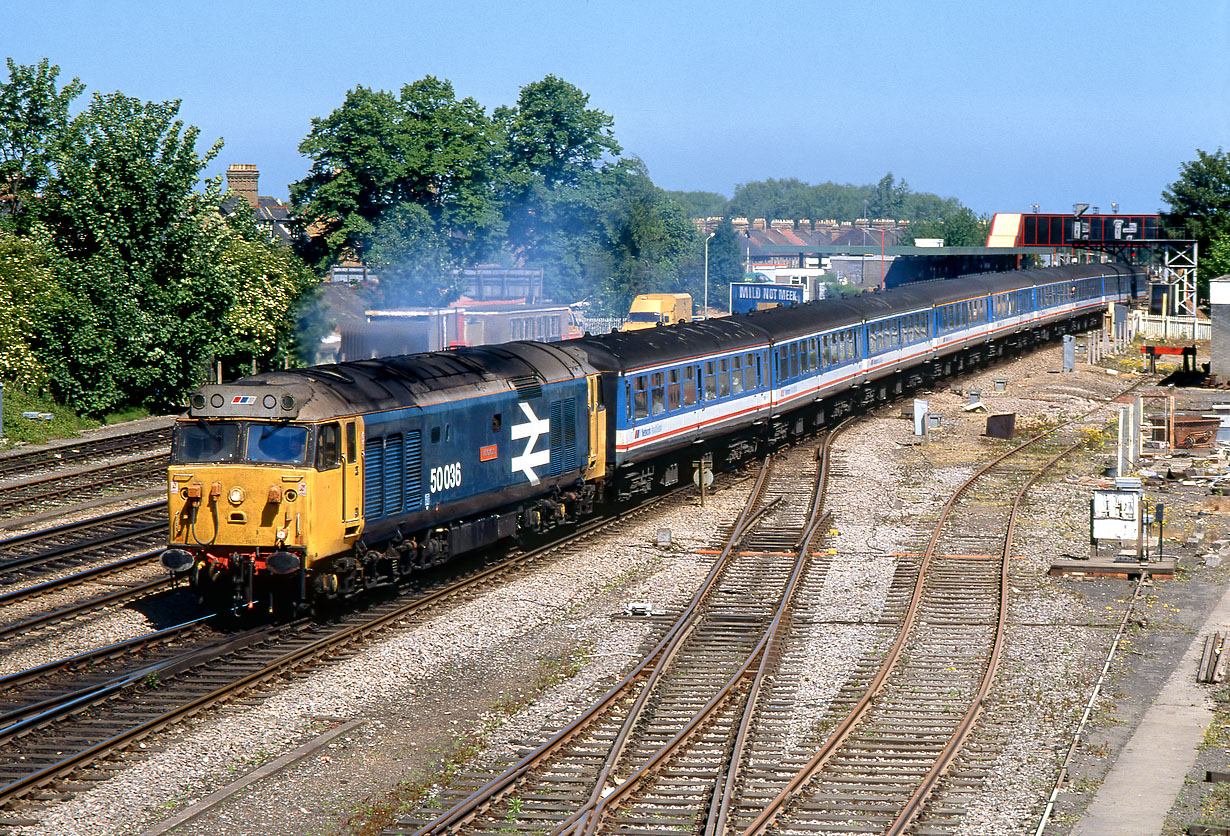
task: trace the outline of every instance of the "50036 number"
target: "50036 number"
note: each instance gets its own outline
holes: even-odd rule
[[[462,484],[462,473],[460,461],[430,469],[430,491],[434,493],[458,487]]]

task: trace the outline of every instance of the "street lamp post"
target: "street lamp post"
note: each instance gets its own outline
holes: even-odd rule
[[[703,313],[707,319],[708,302],[707,304],[708,292],[708,250],[710,240],[715,236],[716,232],[710,232],[705,240],[704,249],[704,282],[703,305]]]

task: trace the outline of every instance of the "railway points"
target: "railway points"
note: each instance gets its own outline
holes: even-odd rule
[[[957,782],[940,787],[936,803],[945,811],[961,810],[985,823],[995,816],[1007,816],[1015,804],[1028,809],[1036,797],[1044,800],[1050,788],[1043,788],[1047,764],[1033,762],[1013,736],[1023,736],[1059,752],[1066,723],[1072,723],[1072,710],[1066,707],[1066,697],[1052,697],[1056,705],[1049,720],[1021,716],[1022,707],[1028,705],[1030,689],[1045,687],[1028,670],[1039,665],[1039,649],[1054,644],[1058,635],[1070,660],[1057,663],[1046,659],[1040,667],[1054,677],[1045,693],[1079,695],[1090,684],[1083,678],[1100,648],[1103,652],[1122,609],[1122,592],[1106,594],[1108,589],[1124,589],[1111,579],[1043,579],[1045,564],[1057,554],[1077,553],[1082,521],[1079,511],[1108,456],[1105,448],[1091,438],[1076,456],[1080,463],[1064,462],[1058,475],[1047,479],[1037,502],[1030,505],[1027,533],[1012,561],[1013,617],[1016,625],[1005,654],[1004,693],[992,689],[987,701],[986,718],[980,722],[971,750],[951,769]],[[841,676],[841,659],[848,658],[846,670],[853,670],[876,632],[883,629],[881,610],[889,587],[879,586],[872,578],[893,564],[909,566],[909,558],[900,557],[918,552],[917,547],[892,533],[951,482],[951,477],[999,443],[982,437],[984,418],[960,409],[968,400],[964,391],[959,394],[947,387],[927,394],[933,410],[943,416],[942,426],[922,444],[908,430],[908,424],[892,414],[901,408],[886,407],[875,419],[877,429],[852,429],[848,449],[837,452],[842,475],[857,474],[857,491],[840,495],[844,510],[832,521],[837,552],[852,556],[828,567],[829,603],[817,605],[829,609],[825,617],[810,615],[797,620],[807,635],[802,641],[805,649],[789,650],[801,659],[816,659],[818,653],[834,660],[833,671],[807,673],[823,679],[807,682],[802,678],[785,686],[794,690],[789,719],[782,721],[784,738],[796,742],[809,731],[806,723],[798,725],[796,705],[811,703],[814,707],[832,703],[839,683],[826,684],[827,679]],[[302,822],[323,822],[320,803],[302,800],[312,792],[336,802],[359,804],[355,791],[347,789],[364,774],[377,785],[376,772],[387,774],[395,766],[405,776],[404,764],[414,761],[428,767],[431,758],[421,759],[414,753],[426,748],[428,739],[434,737],[439,745],[466,733],[465,714],[482,714],[499,700],[499,695],[528,682],[518,674],[507,671],[498,654],[511,652],[510,643],[526,642],[507,658],[520,658],[527,668],[547,646],[556,657],[566,659],[569,670],[591,666],[613,675],[635,650],[624,640],[593,644],[588,656],[569,655],[567,648],[581,635],[573,618],[582,599],[566,596],[562,600],[566,617],[546,629],[545,634],[518,640],[511,637],[477,652],[498,655],[489,660],[490,681],[470,682],[476,671],[484,671],[484,663],[473,657],[466,661],[465,649],[451,649],[446,655],[450,660],[430,680],[416,679],[410,695],[389,680],[382,687],[403,695],[404,723],[425,724],[429,727],[390,731],[389,701],[376,699],[359,712],[363,719],[329,744],[325,754],[312,753],[294,763],[286,761],[284,771],[260,773],[245,787],[235,787],[239,795],[230,803],[205,810],[182,825],[184,833],[239,833],[244,826],[267,814],[274,821],[285,821],[297,802]],[[1128,367],[1112,368],[1118,375],[1107,374],[1107,369],[1079,368],[1073,377],[1059,374],[1054,350],[1043,350],[1037,357],[1048,356],[1047,362],[1026,358],[999,365],[957,382],[955,388],[979,388],[985,401],[995,404],[995,411],[1015,412],[1023,429],[1049,425],[1081,403],[1094,401],[1096,393],[1110,394],[1122,388],[1129,373]],[[1195,591],[1199,599],[1192,608],[1195,613],[1209,596],[1199,570],[1219,568],[1203,565],[1203,556],[1217,552],[1196,543],[1183,550],[1182,543],[1196,539],[1194,526],[1202,526],[1204,544],[1220,539],[1215,504],[1210,502],[1202,517],[1183,511],[1183,501],[1204,497],[1215,475],[1207,472],[1208,461],[1197,450],[1195,459],[1188,451],[1160,452],[1150,465],[1157,471],[1162,463],[1179,476],[1148,485],[1150,489],[1167,494],[1168,518],[1175,527],[1166,544],[1179,554],[1185,589],[1171,593],[1170,584],[1160,583],[1144,596],[1146,611],[1151,599],[1156,609],[1165,595],[1173,608]],[[665,553],[656,548],[656,533],[663,521],[647,522],[643,550],[657,559],[642,576],[648,585],[637,591],[625,587],[630,581],[608,566],[601,570],[614,586],[606,595],[607,606],[587,618],[592,622],[652,629],[661,620],[626,615],[624,604],[630,600],[651,600],[656,611],[671,611],[663,580],[652,581],[653,574],[673,562],[688,562],[697,568],[710,558],[705,554],[707,543],[687,534],[689,523],[670,519],[676,549]],[[1107,760],[1106,756],[1097,754],[1114,732],[1094,719],[1073,758],[1074,777],[1059,795],[1055,815],[1045,833],[1066,834],[1081,807],[1082,789],[1095,781],[1099,763]],[[498,713],[487,717],[488,731],[481,735],[481,743],[491,746],[498,763],[501,734],[516,751],[515,739],[531,739],[564,711],[557,701],[554,708],[535,709],[529,702],[509,716]],[[67,810],[105,787],[122,798],[126,769],[104,780],[90,780],[58,794],[62,801],[47,808],[47,820],[43,812],[15,813],[0,810],[0,828],[4,820],[55,821],[56,810]],[[346,717],[345,710],[319,699],[329,686],[317,685],[300,692],[319,713],[306,718],[301,735],[287,742],[306,744],[314,734]],[[1156,652],[1162,653],[1172,639],[1158,626],[1177,616],[1165,609],[1157,622],[1157,613],[1148,612],[1143,625],[1134,623],[1127,636],[1134,649],[1156,641]],[[149,778],[145,763],[166,769],[164,754],[182,745],[177,736],[163,737],[150,744],[150,750],[168,750],[144,755],[134,752],[125,759],[133,762],[134,780],[142,774]],[[582,679],[596,685],[598,671],[571,674],[541,691],[544,697],[582,685]],[[987,551],[968,544],[944,549],[959,566],[981,565],[970,556]],[[502,830],[532,829],[531,819],[507,818],[508,812],[495,824]],[[214,734],[232,735],[235,723],[244,724],[250,720],[225,722],[204,718]],[[712,496],[710,501],[729,512],[732,487]],[[854,611],[840,614],[831,609],[839,598],[859,603]],[[405,643],[385,657],[391,665],[403,664],[392,660],[407,658]],[[532,612],[542,609],[534,593],[521,592],[528,600],[522,606]],[[1091,600],[1087,605],[1072,601],[1056,606],[1057,599],[1073,593]],[[365,665],[357,666],[365,680],[370,680],[372,657],[364,650]],[[1114,608],[1099,622],[1092,599],[1108,601],[1097,605]],[[151,809],[146,820],[152,828],[167,814]],[[653,817],[643,811],[654,809],[659,802],[651,801],[638,816],[646,827]],[[894,471],[886,481],[878,481],[871,472],[880,467]],[[980,811],[980,805],[998,804],[998,812]],[[277,706],[285,710],[294,700],[276,700]],[[250,711],[249,707],[238,705],[224,713]],[[480,622],[462,617],[461,624],[472,627]],[[1009,381],[997,393],[994,380]],[[341,660],[327,667],[347,666],[352,660]],[[1013,790],[1019,786],[1034,789],[1033,794]],[[345,785],[335,783],[340,775],[349,776]],[[543,613],[528,620],[542,625]],[[691,507],[689,516],[701,513],[699,507]],[[419,652],[410,652],[409,658],[423,659]],[[484,611],[484,605],[476,601],[475,612]],[[401,752],[395,759],[387,753],[391,749]],[[495,613],[495,608],[488,602],[485,611]],[[708,522],[710,532],[721,524]],[[1182,676],[1172,668],[1165,675]],[[213,785],[222,789],[231,779]],[[526,801],[521,800],[519,810],[527,810]],[[928,827],[946,829],[933,821]],[[1034,722],[1042,723],[1038,730],[1031,730]],[[768,757],[781,757],[767,749]],[[861,497],[861,501],[850,502],[852,496]],[[1140,653],[1129,649],[1129,658]],[[471,698],[470,708],[461,707]],[[1196,405],[1197,412],[1209,406]],[[1202,470],[1197,479],[1192,471]],[[420,747],[409,746],[415,739]]]

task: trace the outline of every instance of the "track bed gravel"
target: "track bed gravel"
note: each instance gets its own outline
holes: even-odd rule
[[[292,682],[207,716],[148,745],[161,751],[132,752],[113,776],[65,802],[17,813],[40,819],[41,825],[13,830],[21,834],[139,834],[176,811],[342,721],[360,720],[355,730],[174,831],[178,834],[351,834],[401,786],[447,778],[449,770],[434,771],[442,754],[460,750],[469,762],[500,765],[548,735],[621,674],[656,628],[650,621],[622,616],[627,601],[646,601],[668,612],[688,596],[712,559],[703,550],[742,505],[746,484],[716,493],[703,510],[695,498],[656,519],[628,526],[621,541],[593,547],[570,561],[547,564]],[[1010,642],[979,733],[958,769],[987,778],[953,801],[967,807],[963,834],[1031,834],[1131,589],[1129,581],[1051,579],[1045,574],[1053,557],[1086,553],[1089,489],[1110,456],[1099,449],[1073,455],[1031,494],[1013,565]],[[809,647],[814,669],[800,681],[791,745],[809,741],[818,719],[852,664],[882,640],[873,623],[900,553],[911,549],[919,519],[933,514],[945,494],[1004,443],[982,438],[986,415],[963,411],[967,396],[947,388],[924,395],[943,423],[926,446],[916,443],[897,403],[849,431],[840,445],[845,475],[836,475],[829,494],[838,534],[825,544],[850,557],[835,562],[800,640]],[[1225,583],[1226,569],[1202,569],[1202,552],[1185,551],[1182,578],[1152,587],[1145,622],[1134,626],[1060,806],[1058,822],[1047,833],[1066,833],[1092,791]],[[1094,401],[1128,386],[1127,378],[1082,366],[1075,375],[1059,375],[1057,346],[958,381],[962,389],[980,389],[991,412],[1016,412],[1021,432],[1084,412]],[[1181,539],[1194,524],[1201,490],[1174,487],[1171,500],[1175,532]],[[654,545],[656,530],[671,527],[676,547],[665,551]],[[1202,522],[1215,540],[1224,529],[1217,518]],[[1007,391],[994,393],[994,379],[1008,379]]]

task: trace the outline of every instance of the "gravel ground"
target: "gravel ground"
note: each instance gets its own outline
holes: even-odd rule
[[[705,509],[686,499],[678,509],[639,524],[617,541],[614,537],[550,563],[421,623],[395,632],[344,660],[251,701],[255,704],[214,713],[156,745],[166,750],[147,757],[133,756],[134,763],[71,801],[37,812],[42,826],[17,830],[24,834],[136,834],[251,768],[303,743],[340,718],[365,720],[350,737],[182,828],[176,833],[235,834],[256,832],[315,833],[334,831],[368,799],[427,769],[433,758],[475,728],[490,729],[499,716],[491,707],[508,694],[529,686],[534,661],[582,653],[587,661],[580,672],[487,736],[497,757],[525,735],[567,718],[567,706],[626,667],[650,632],[648,622],[610,618],[629,601],[648,601],[661,610],[677,607],[691,594],[713,558],[694,551],[709,544],[715,529],[743,506],[747,483],[711,496]],[[652,545],[659,527],[672,528],[675,546],[667,552]]]
[[[0,676],[6,675],[142,635],[194,616],[197,612],[195,595],[180,589],[158,593],[126,605],[109,608],[66,622],[59,622],[19,634],[3,642],[0,657]],[[34,615],[67,606],[92,596],[114,592],[117,584],[134,585],[165,577],[165,571],[158,564],[150,564],[114,575],[99,582],[82,584],[4,607],[0,624],[6,625]],[[50,573],[39,580],[48,580],[54,577]]]
[[[15,831],[22,834],[137,834],[189,803],[343,720],[362,720],[357,730],[176,830],[182,834],[343,834],[388,792],[410,780],[431,780],[433,759],[477,732],[482,760],[505,761],[567,720],[574,709],[617,678],[651,633],[647,622],[614,617],[628,601],[648,601],[668,611],[687,599],[712,557],[696,553],[741,506],[747,483],[712,496],[704,510],[693,500],[657,519],[631,524],[621,546],[612,540],[542,566],[418,624],[399,629],[353,655],[150,742],[151,751],[132,753],[110,779],[62,804],[23,812],[43,823]],[[1050,580],[1045,573],[1053,556],[1086,553],[1088,487],[1109,456],[1105,451],[1075,457],[1036,490],[1012,570],[1011,640],[968,765],[990,765],[998,777],[959,799],[967,808],[963,834],[1031,833],[1131,589],[1123,580]],[[944,423],[925,446],[915,445],[897,404],[851,431],[841,445],[848,477],[834,483],[838,553],[853,558],[834,562],[815,615],[846,621],[875,619],[900,552],[916,550],[916,532],[944,495],[1004,443],[982,438],[986,415],[963,411],[968,396],[946,389],[924,395]],[[1065,833],[1110,760],[1166,675],[1176,646],[1189,640],[1203,606],[1226,582],[1225,569],[1199,569],[1199,552],[1184,557],[1186,579],[1156,585],[1145,625],[1135,628],[1078,762],[1055,833]],[[1091,392],[1104,396],[1128,386],[1126,378],[1081,366],[1076,374],[1059,376],[1057,346],[955,382],[961,389],[980,389],[991,412],[1017,412],[1020,431],[1087,410]],[[803,638],[817,664],[800,686],[795,737],[803,740],[854,661],[870,650],[870,631],[854,626],[812,625]],[[513,694],[534,692],[537,666],[560,659],[575,663],[575,673],[510,718],[493,707]],[[1173,489],[1175,531],[1182,536],[1195,525],[1201,488]],[[677,548],[665,552],[652,545],[658,527],[672,527]],[[1198,521],[1211,532],[1224,530],[1220,516]],[[995,378],[1009,379],[1007,392],[992,393]]]

